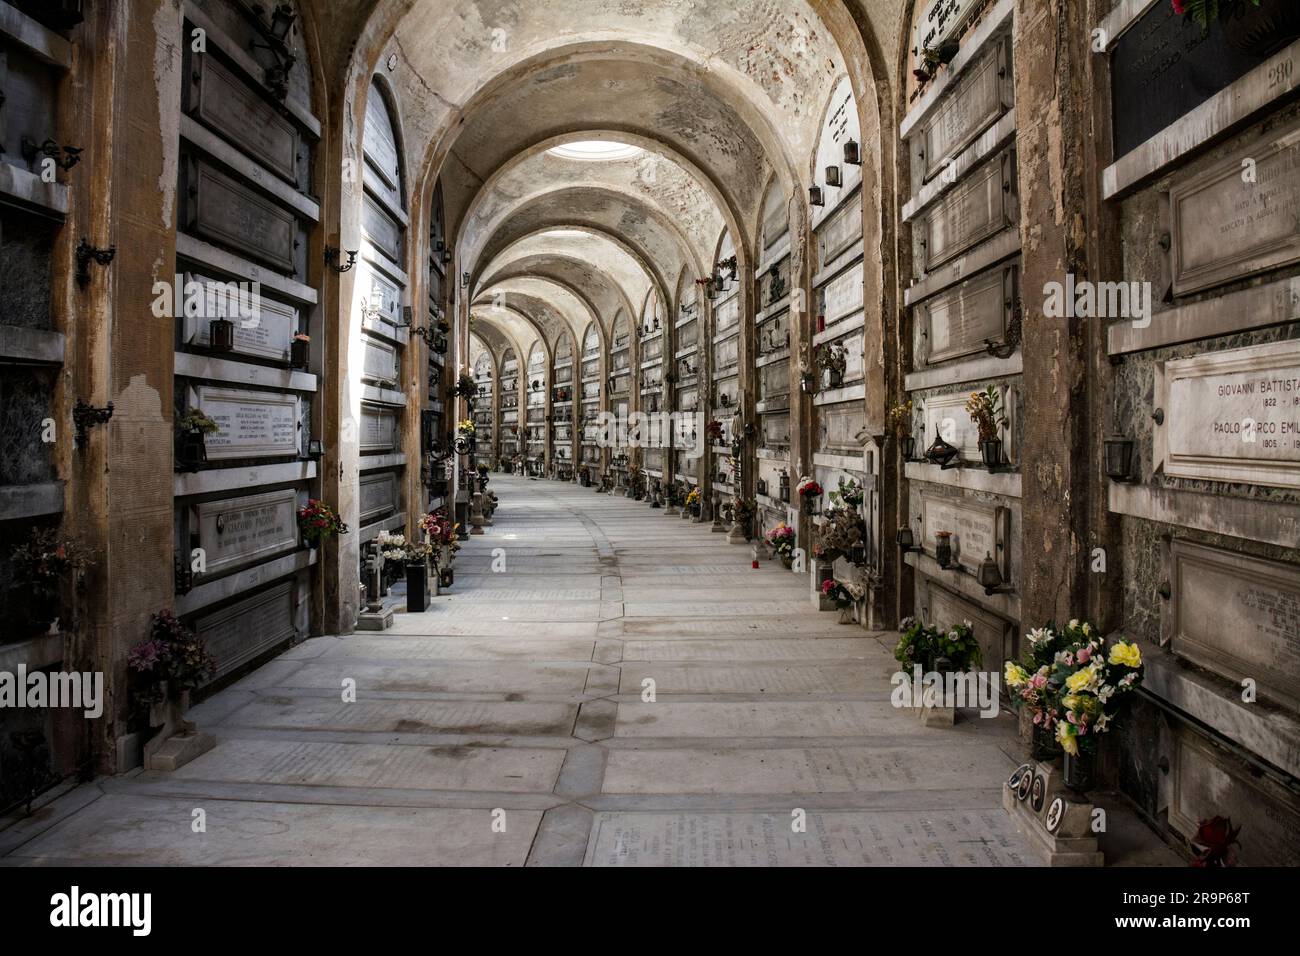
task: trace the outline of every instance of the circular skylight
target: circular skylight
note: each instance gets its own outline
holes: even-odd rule
[[[551,154],[565,158],[592,161],[608,161],[626,159],[640,154],[642,150],[638,147],[616,142],[597,140],[577,141],[554,147],[547,151]]]

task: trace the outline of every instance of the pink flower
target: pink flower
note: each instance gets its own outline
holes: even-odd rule
[[[1077,659],[1078,663],[1082,664],[1087,662],[1090,658],[1092,653],[1090,647],[1084,647],[1078,652]]]
[[[1184,15],[1186,8],[1186,0],[1172,0],[1173,11],[1177,15]]]

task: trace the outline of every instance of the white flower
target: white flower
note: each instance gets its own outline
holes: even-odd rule
[[[1028,635],[1028,639],[1033,646],[1043,642],[1048,641],[1053,637],[1052,632],[1046,628],[1035,628],[1030,631]]]
[[[1069,629],[1075,629],[1079,627],[1079,623],[1078,619],[1070,619],[1068,626]]]

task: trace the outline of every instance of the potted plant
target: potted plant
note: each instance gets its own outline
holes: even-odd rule
[[[817,539],[816,556],[821,560],[832,562],[838,558],[849,554],[863,547],[866,534],[865,522],[856,508],[836,507],[825,512],[822,523],[817,527]]]
[[[834,601],[840,612],[839,624],[853,624],[853,606],[864,597],[865,589],[855,582],[840,580],[833,577],[823,581],[821,588],[822,595]]]
[[[454,559],[461,546],[460,542],[459,525],[453,521],[444,509],[438,509],[425,515],[421,520],[419,526],[426,536],[426,540],[430,547],[429,558],[437,570],[439,588],[451,588],[454,583]]]
[[[290,365],[294,369],[307,371],[310,365],[310,336],[303,333],[297,333],[290,344]]]
[[[199,408],[191,408],[176,422],[177,440],[176,457],[179,464],[186,470],[195,471],[199,465],[207,462],[205,435],[217,433],[221,426]]]
[[[91,553],[75,540],[60,538],[56,529],[37,528],[32,530],[27,540],[11,549],[11,564],[15,583],[25,590],[25,600],[11,602],[19,618],[15,623],[22,636],[32,633],[45,633],[60,616],[60,605],[65,585],[92,564]]]
[[[900,622],[899,629],[901,636],[894,650],[894,656],[897,662],[910,673],[918,664],[924,673],[933,670],[933,661],[935,656],[933,644],[933,635],[930,629],[924,626],[917,618],[908,616]]]
[[[824,492],[823,488],[815,479],[805,476],[800,478],[796,488],[804,514],[811,515],[815,513],[817,504]]]
[[[915,438],[913,434],[913,403],[909,401],[894,406],[890,411],[888,417],[888,425],[891,432],[898,440],[900,453],[904,462],[912,462],[915,457]]]
[[[692,487],[686,496],[684,504],[687,512],[694,518],[698,518],[701,513],[701,508],[702,500],[700,492],[697,487]]]
[[[755,499],[747,499],[736,497],[731,501],[731,512],[733,523],[733,530],[739,529],[743,534],[746,541],[751,540],[753,535],[752,526],[753,519],[757,513],[757,503]]]
[[[136,644],[129,652],[127,662],[135,687],[134,700],[138,707],[147,708],[149,726],[161,728],[144,746],[145,766],[150,769],[151,759],[168,740],[176,736],[192,737],[197,733],[194,724],[183,717],[189,706],[190,692],[216,675],[217,661],[207,650],[205,641],[186,627],[167,609],[152,616],[150,637]],[[185,759],[198,754],[191,751]]]
[[[302,539],[309,549],[316,549],[323,540],[333,535],[340,535],[348,533],[348,527],[328,505],[317,499],[310,499],[305,507],[298,511],[298,525]]]
[[[982,650],[975,637],[972,622],[964,621],[945,630],[934,629],[932,639],[935,656],[934,669],[940,672],[963,672],[978,668],[982,663]]]
[[[981,457],[986,467],[991,471],[1002,465],[1002,442],[999,432],[1009,423],[1003,412],[1001,395],[995,386],[990,385],[980,392],[972,392],[964,406],[972,421],[978,428]]]
[[[769,531],[764,538],[785,569],[790,570],[793,566],[793,557],[797,539],[795,530],[787,525],[782,523]]]

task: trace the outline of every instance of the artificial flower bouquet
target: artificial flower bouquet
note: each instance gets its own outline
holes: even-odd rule
[[[472,420],[467,419],[458,423],[457,428],[457,432],[461,437],[470,438],[474,438],[476,431],[476,426]]]
[[[803,475],[800,479],[797,485],[797,494],[806,499],[822,497],[825,489],[814,479]]]
[[[776,555],[784,559],[792,558],[796,545],[796,533],[794,529],[783,523],[771,529],[764,538]]]
[[[845,609],[862,600],[865,594],[865,587],[855,582],[830,578],[822,583],[822,595],[834,601],[838,608]]]
[[[202,684],[216,674],[217,660],[207,651],[205,641],[185,626],[167,609],[152,616],[151,636],[133,646],[128,655],[127,664],[129,669],[139,676],[140,687],[136,694],[137,703],[148,705],[161,702],[166,695],[177,696]]]
[[[692,487],[685,499],[685,506],[692,511],[697,511],[700,507],[702,498],[698,488]]]
[[[964,621],[945,629],[928,626],[913,617],[907,617],[900,624],[901,638],[894,651],[895,659],[907,670],[918,664],[926,671],[938,670],[938,661],[946,659],[949,669],[956,671],[969,671],[982,666],[982,650],[974,635],[974,629],[970,621]]]
[[[1127,694],[1141,684],[1144,668],[1139,645],[1121,638],[1108,646],[1105,640],[1089,623],[1072,620],[1063,630],[1051,625],[1030,632],[1027,661],[1034,669],[1008,662],[1005,677],[1014,695],[1033,710],[1035,726],[1054,731],[1055,739],[1067,754],[1095,753],[1101,735],[1109,731]]]
[[[336,534],[340,535],[348,533],[348,527],[328,505],[317,499],[310,499],[305,507],[298,511],[298,523],[300,534],[310,547],[315,548],[325,539]]]

